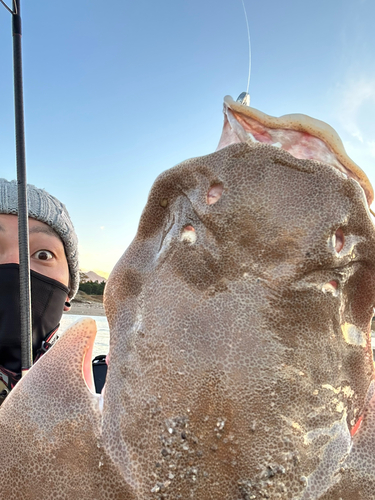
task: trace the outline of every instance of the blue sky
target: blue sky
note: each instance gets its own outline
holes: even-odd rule
[[[133,238],[151,185],[159,173],[188,158],[211,153],[216,149],[222,126],[222,99],[228,94],[235,98],[246,89],[248,68],[247,30],[241,0],[221,1],[216,0],[104,1],[92,0],[56,2],[27,2],[22,0],[24,81],[28,182],[46,189],[66,204],[75,225],[80,242],[81,264],[83,268],[109,272]],[[304,113],[327,122],[337,130],[349,154],[375,183],[375,38],[374,34],[375,4],[374,0],[316,0],[310,3],[293,0],[259,2],[244,0],[250,25],[252,48],[252,70],[250,83],[251,105],[268,114],[278,116],[289,113]],[[15,176],[11,18],[2,6],[0,12],[0,175],[9,179]]]

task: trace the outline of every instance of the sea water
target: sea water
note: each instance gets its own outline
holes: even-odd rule
[[[107,319],[105,316],[88,316],[96,321],[97,329],[97,333],[93,349],[93,358],[101,354],[108,355],[109,347],[109,327]],[[84,316],[81,315],[63,314],[62,319],[60,323],[59,334],[63,334],[66,330],[69,327]]]

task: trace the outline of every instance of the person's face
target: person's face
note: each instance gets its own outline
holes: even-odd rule
[[[68,287],[69,285],[69,270],[63,244],[61,240],[51,227],[44,223],[31,218],[29,220],[30,269],[58,281]],[[0,214],[0,264],[15,263],[19,263],[18,232],[18,218],[16,215]]]

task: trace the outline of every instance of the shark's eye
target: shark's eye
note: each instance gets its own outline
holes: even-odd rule
[[[206,200],[208,205],[211,205],[215,203],[221,198],[223,191],[223,185],[221,184],[215,184],[210,187],[210,188],[207,194]]]
[[[336,232],[333,239],[334,246],[337,253],[339,253],[342,249],[344,246],[345,241],[345,237],[342,229],[340,227]]]

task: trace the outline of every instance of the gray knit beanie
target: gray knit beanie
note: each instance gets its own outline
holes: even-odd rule
[[[70,286],[69,297],[72,299],[77,292],[79,285],[78,243],[77,237],[71,220],[64,204],[44,190],[31,185],[27,185],[28,209],[29,217],[47,224],[57,233],[63,242],[69,268],[70,276]],[[17,181],[8,181],[4,179],[0,179],[0,213],[18,215],[18,192]]]

